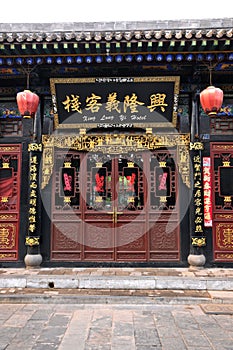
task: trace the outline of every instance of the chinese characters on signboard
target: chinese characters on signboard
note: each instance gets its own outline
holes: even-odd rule
[[[51,79],[51,88],[55,121],[55,126],[61,125],[81,127],[108,127],[157,126],[167,126],[169,123],[175,126],[177,117],[177,110],[179,87],[179,77],[145,77],[143,78],[95,78]]]
[[[204,226],[207,227],[212,227],[212,205],[211,186],[211,162],[210,157],[203,157],[203,189],[204,209]]]
[[[126,113],[129,108],[131,113],[138,113],[138,107],[146,104],[138,100],[138,96],[133,92],[131,96],[127,95],[124,98],[123,105],[121,108],[121,101],[117,100],[117,92],[112,92],[108,94],[107,99],[105,103],[100,103],[103,97],[96,95],[92,92],[91,96],[87,96],[83,107],[86,111],[89,110],[94,114],[99,112],[100,108],[104,105],[105,110],[109,112],[116,111],[120,114],[122,113]],[[66,94],[66,99],[62,103],[64,106],[64,110],[71,112],[77,112],[81,114],[83,113],[82,105],[80,101],[80,96],[72,94],[70,96]],[[168,105],[169,104],[165,103],[167,96],[166,94],[158,93],[150,95],[150,105],[145,107],[149,109],[150,112],[153,112],[156,108],[160,108],[162,112],[165,112]],[[84,116],[84,121],[86,121],[86,118]],[[113,121],[113,116],[111,118]]]

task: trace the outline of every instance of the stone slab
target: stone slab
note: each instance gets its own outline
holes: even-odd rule
[[[50,289],[57,288],[78,288],[78,279],[67,276],[62,277],[60,276],[56,276],[50,275],[52,276],[41,276],[27,277],[26,287],[29,288],[52,288]]]
[[[156,278],[156,282],[155,283],[156,289],[175,289],[179,290],[186,289],[193,290],[191,289],[206,290],[207,288],[207,283],[205,279],[194,278],[176,277],[171,277],[165,276],[167,277],[159,278],[161,277]]]
[[[233,315],[233,304],[217,304],[212,303],[208,304],[202,304],[200,305],[203,311],[207,314],[218,314],[216,315],[222,314],[229,315]]]
[[[217,277],[213,278],[207,279],[206,283],[207,289],[212,290],[224,290],[233,291],[233,279],[231,278],[232,279],[224,278],[220,278]]]
[[[137,278],[128,278],[109,276],[108,278],[102,277],[88,278],[84,277],[79,279],[79,288],[84,289],[100,289],[98,288],[105,289],[155,289],[155,279],[153,278],[145,278],[141,277]]]
[[[0,278],[0,288],[26,288],[27,282],[25,281],[27,281],[25,277],[15,277],[13,276],[9,277],[5,277],[5,276]]]

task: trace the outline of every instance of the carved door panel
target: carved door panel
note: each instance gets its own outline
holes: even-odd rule
[[[113,220],[114,202],[114,198],[115,194],[114,189],[114,162],[110,155],[94,154],[89,153],[85,156],[86,160],[83,164],[83,176],[85,179],[84,195],[85,193],[84,214],[84,221],[83,225],[84,231],[84,260],[99,261],[110,261],[114,260],[114,224]]]
[[[21,145],[9,145],[11,144],[3,145],[0,145],[0,261],[13,261],[18,259],[18,237],[19,231],[20,209],[20,180],[21,158]]]
[[[214,261],[220,261],[233,262],[233,143],[212,143],[211,146],[212,182],[213,214],[213,239]]]
[[[148,153],[141,154],[139,153],[127,158],[122,157],[116,162],[118,181],[116,185],[117,194],[116,204],[115,223],[116,231],[115,235],[116,239],[116,261],[147,261],[147,229],[146,214],[147,192],[147,188],[146,165],[148,157]]]
[[[87,171],[86,204],[84,222],[84,241],[85,245],[84,250],[84,260],[105,261],[137,261],[146,259],[146,243],[144,235],[146,231],[145,214],[142,214],[144,206],[144,196],[146,192],[145,185],[145,177],[143,173],[143,158],[142,154],[132,155],[96,155],[87,154]]]
[[[76,152],[64,152],[60,151],[55,153],[53,181],[52,212],[51,215],[52,226],[51,247],[51,260],[67,260],[69,261],[82,259],[82,216],[81,205],[82,199],[80,185],[80,177],[81,155]]]
[[[180,225],[178,191],[178,173],[176,157],[176,150],[169,150],[165,149],[156,151],[151,153],[149,170],[150,174],[149,189],[150,200],[149,211],[149,221],[148,219],[149,227],[149,261],[178,261],[180,258]]]

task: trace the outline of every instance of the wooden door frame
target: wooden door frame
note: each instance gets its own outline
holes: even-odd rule
[[[189,135],[185,134],[185,135],[174,134],[168,135],[131,135],[98,135],[92,136],[87,135],[81,136],[76,136],[54,135],[50,137],[48,136],[43,138],[44,151],[47,157],[43,157],[43,168],[42,185],[42,189],[46,187],[53,172],[54,160],[54,151],[55,147],[58,149],[69,150],[92,152],[96,151],[106,153],[125,153],[129,151],[148,151],[157,150],[163,147],[170,148],[175,147],[177,151],[177,163],[179,167],[179,173],[185,184],[188,188],[190,185],[189,150]],[[147,261],[165,261],[162,257],[149,259],[149,246],[147,252]],[[179,256],[175,255],[172,260],[179,261]],[[51,260],[64,260],[58,257],[57,257]],[[78,261],[83,261],[79,257]],[[67,260],[72,261],[72,258]],[[178,242],[179,246],[180,248],[180,242]],[[65,149],[64,149],[64,145],[66,145]]]
[[[108,213],[107,208],[88,209],[87,202],[88,198],[86,193],[91,193],[93,184],[91,168],[87,165],[90,154],[85,154],[81,152],[71,151],[67,153],[63,150],[58,151],[58,157],[59,163],[56,167],[56,175],[53,180],[55,186],[55,177],[56,179],[56,187],[53,186],[53,192],[58,193],[61,180],[57,180],[58,175],[60,177],[61,163],[67,164],[66,158],[71,160],[67,168],[70,169],[73,167],[72,159],[79,159],[78,177],[85,180],[80,180],[78,187],[81,190],[79,196],[79,209],[75,211],[75,215],[62,211],[62,206],[59,210],[53,197],[52,203],[52,227],[57,227],[58,229],[52,234],[51,255],[52,260],[57,260],[56,256],[60,251],[53,247],[60,246],[59,241],[59,236],[68,229],[67,233],[68,237],[76,230],[79,238],[76,244],[76,252],[71,246],[71,251],[64,251],[64,255],[77,256],[75,260],[86,261],[116,262],[125,261],[129,262],[168,261],[170,255],[170,260],[179,261],[180,257],[180,233],[179,224],[178,183],[178,171],[175,164],[176,154],[176,150],[169,150],[159,149],[153,152],[154,158],[157,163],[157,157],[165,156],[169,159],[174,159],[174,168],[169,180],[174,182],[173,187],[175,210],[168,209],[163,211],[164,200],[161,198],[157,199],[159,206],[154,212],[150,203],[151,197],[151,184],[149,183],[152,175],[155,176],[154,170],[150,168],[152,152],[137,152],[134,155],[140,159],[143,165],[139,174],[142,179],[143,193],[145,193],[142,212],[136,211],[124,210],[119,216],[118,223],[112,223],[112,218],[113,212]],[[118,181],[119,171],[119,159],[116,155],[115,157],[106,158],[106,161],[111,161],[110,174],[112,181],[111,190],[115,189],[115,185]],[[163,242],[166,238],[165,229],[171,216],[175,225],[175,231],[168,237],[174,237],[167,249]],[[71,198],[63,197],[64,205],[68,209]],[[130,238],[128,243],[123,238],[124,244],[119,244],[119,240],[121,236]],[[65,218],[69,214],[73,224],[69,223]],[[59,228],[62,224],[63,232],[59,233]],[[127,155],[122,155],[122,159],[128,159]],[[135,167],[137,163],[136,158],[133,158]],[[68,242],[66,238],[63,238],[63,243]],[[93,166],[97,160],[93,158]],[[156,218],[156,224],[152,221]],[[164,237],[163,238],[160,243],[160,237]],[[79,217],[79,224],[76,218]],[[161,169],[162,163],[158,169]],[[110,239],[109,243],[106,239]]]
[[[233,236],[233,212],[232,208],[233,204],[233,196],[231,195],[223,197],[224,196],[219,196],[220,187],[220,183],[219,170],[216,171],[214,165],[214,161],[217,155],[222,162],[221,167],[226,168],[233,167],[233,142],[211,142],[210,145],[211,169],[212,169],[211,175],[212,179],[212,197],[213,201],[212,205],[213,227],[212,226],[213,240],[213,260],[216,262],[233,262],[233,242],[232,244]],[[227,154],[225,158],[220,158],[223,154]],[[216,200],[217,199],[222,202],[217,205]]]

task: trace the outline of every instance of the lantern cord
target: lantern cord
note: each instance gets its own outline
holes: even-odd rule
[[[210,82],[210,86],[212,86],[212,72],[213,66],[212,68],[210,64],[209,68]]]
[[[21,68],[23,72],[26,76],[27,78],[26,82],[26,86],[27,90],[29,90],[30,80],[30,75],[33,70],[38,66],[36,64],[35,66],[31,68],[27,68],[21,67]]]
[[[209,82],[211,87],[212,85],[212,77],[213,69],[217,66],[217,62],[216,64],[212,64],[211,61],[208,66],[209,74]]]
[[[27,90],[29,90],[29,86],[30,76],[30,71],[28,71],[26,72],[27,76],[27,82],[26,86]]]

